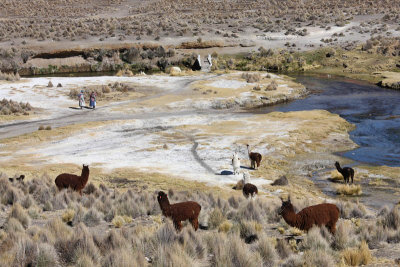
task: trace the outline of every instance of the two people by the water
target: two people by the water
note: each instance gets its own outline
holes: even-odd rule
[[[81,90],[79,94],[78,95],[79,106],[82,110],[83,107],[85,107],[84,92],[84,91],[85,90]],[[90,95],[90,100],[89,98],[90,103],[89,103],[91,108],[94,109],[95,109],[96,103],[96,93],[94,92],[93,91]]]

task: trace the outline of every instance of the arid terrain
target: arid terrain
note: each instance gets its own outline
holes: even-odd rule
[[[73,0],[0,1],[0,266],[306,266],[395,266],[400,264],[400,192],[399,167],[364,163],[342,155],[367,147],[369,143],[357,143],[352,135],[359,122],[350,123],[344,114],[353,112],[358,120],[377,120],[374,126],[387,123],[393,140],[399,136],[397,108],[388,115],[381,110],[363,111],[362,107],[349,110],[332,100],[338,95],[318,95],[324,88],[310,88],[293,77],[299,73],[309,75],[310,83],[316,83],[311,74],[338,81],[330,85],[355,90],[352,86],[362,80],[379,85],[369,91],[379,97],[379,90],[400,89],[400,1],[326,1],[244,1],[90,0],[85,2]],[[282,202],[290,199],[296,212],[306,207],[322,203],[333,203],[338,207],[339,217],[334,235],[324,227],[314,227],[308,232],[289,225],[280,214]],[[177,231],[171,219],[164,216],[156,197],[159,191],[164,191],[171,202],[196,201],[201,205],[198,231],[185,221],[182,231]],[[83,164],[89,164],[90,174],[82,193],[57,189],[54,179],[61,173],[81,174]],[[313,95],[338,107],[330,109],[318,108],[282,111],[278,108]],[[342,175],[335,168],[336,161],[355,170],[354,184],[346,186]],[[258,196],[247,200],[241,190],[244,177],[258,188]],[[261,167],[252,169],[249,152],[262,154]],[[96,109],[89,108],[89,95],[96,92]],[[363,96],[363,90],[351,96],[356,107]],[[78,105],[78,95],[82,89],[85,100],[82,110]],[[237,175],[233,167],[234,152],[240,161]],[[355,79],[345,83],[339,76]],[[202,71],[196,71],[196,63],[202,64]],[[398,159],[397,151],[391,158]]]

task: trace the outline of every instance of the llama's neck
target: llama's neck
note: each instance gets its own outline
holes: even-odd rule
[[[286,208],[283,213],[282,216],[286,222],[287,223],[291,226],[294,227],[296,227],[298,223],[297,222],[297,217],[298,217],[294,210],[293,206],[290,206]]]
[[[338,172],[342,173],[343,169],[341,167],[339,163],[335,165],[338,171]]]
[[[82,185],[86,185],[87,182],[89,177],[89,170],[83,169],[81,175],[81,179],[80,181]]]
[[[159,201],[160,207],[164,215],[164,216],[168,217],[170,214],[170,204],[168,198],[164,199],[162,199]]]
[[[247,146],[248,154],[249,158],[251,153],[249,147],[249,146]]]

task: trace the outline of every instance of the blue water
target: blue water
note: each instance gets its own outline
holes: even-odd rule
[[[356,129],[350,133],[351,139],[361,147],[340,154],[344,156],[360,162],[376,165],[400,166],[400,91],[385,89],[360,81],[344,78],[337,77],[331,78],[320,76],[295,76],[296,80],[304,85],[313,92],[308,97],[275,107],[267,108],[267,111],[295,111],[319,109],[323,109],[338,114],[348,121],[356,125]]]

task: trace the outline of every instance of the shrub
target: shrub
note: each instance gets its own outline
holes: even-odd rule
[[[261,79],[261,75],[258,73],[253,73],[255,74],[249,73],[242,73],[241,77],[246,80],[247,83],[255,83],[260,81]]]
[[[85,214],[83,218],[83,223],[84,221],[85,225],[90,227],[97,226],[100,222],[102,218],[102,215],[96,210],[92,208]]]
[[[30,219],[29,216],[25,210],[20,204],[17,203],[13,205],[10,215],[10,218],[14,218],[16,219],[26,228],[28,227],[30,223]]]
[[[40,243],[38,246],[39,252],[37,258],[36,266],[59,266],[58,255],[56,251],[53,246],[48,244]]]
[[[395,206],[382,220],[381,218],[381,223],[384,227],[396,230],[400,228],[400,217],[399,208],[398,208]]]
[[[6,223],[5,226],[6,233],[7,232],[9,233],[24,232],[24,228],[20,221],[14,218],[9,218]]]
[[[215,208],[210,214],[208,220],[208,225],[211,229],[215,229],[219,227],[219,225],[226,219],[219,208]]]
[[[112,219],[112,224],[117,228],[121,228],[125,223],[125,221],[123,217],[121,216],[117,216]]]
[[[343,184],[341,185],[336,186],[336,190],[337,194],[342,195],[359,196],[362,194],[361,185],[356,185],[352,184],[352,185]]]
[[[266,235],[262,235],[257,243],[255,248],[256,250],[261,256],[263,263],[262,265],[266,267],[270,267],[275,266],[275,264],[278,258],[277,255],[276,251],[273,244],[271,244],[271,242]]]
[[[276,250],[281,259],[285,259],[286,258],[293,253],[289,246],[287,242],[283,239],[278,239],[277,241]]]
[[[278,86],[278,85],[274,79],[266,88],[265,91],[270,91],[277,90]]]
[[[38,130],[45,130],[45,128],[42,124],[41,126],[39,126]]]
[[[73,219],[75,215],[75,211],[71,209],[68,209],[64,211],[62,215],[62,220],[65,222],[72,222]]]
[[[45,130],[51,130],[53,128],[50,126],[46,126]]]
[[[232,223],[227,220],[226,220],[220,224],[218,228],[218,231],[221,232],[227,233],[231,230],[232,226]]]
[[[321,235],[319,227],[314,227],[309,230],[309,231],[303,241],[302,244],[303,249],[306,250],[320,251],[324,251],[328,250],[330,246],[329,245],[328,243]]]
[[[309,267],[317,266],[332,267],[336,266],[336,264],[332,256],[325,251],[321,251],[309,250],[311,251],[306,251],[303,257],[304,263],[306,263],[302,266],[311,266]]]
[[[108,254],[103,263],[102,266],[107,267],[117,267],[142,266],[146,266],[147,262],[143,254],[139,251],[132,251],[126,248],[120,248],[122,249],[113,250]]]
[[[372,256],[367,244],[364,240],[359,247],[359,248],[348,249],[342,252],[342,257],[347,265],[356,266],[362,265],[366,265],[372,260]]]
[[[332,246],[336,249],[338,250],[342,250],[348,247],[348,244],[351,238],[352,226],[352,224],[348,221],[340,221],[338,224],[337,230],[335,234]]]

